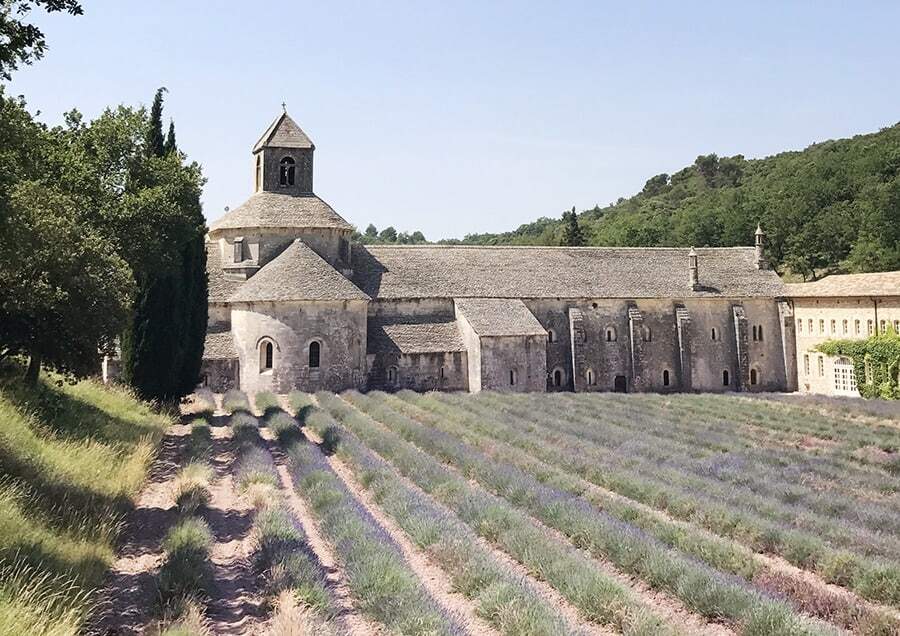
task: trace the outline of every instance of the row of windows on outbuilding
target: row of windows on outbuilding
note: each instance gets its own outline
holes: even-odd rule
[[[838,325],[836,319],[831,319],[828,324],[830,330],[826,331],[826,319],[818,319],[818,333],[823,335],[827,333],[834,335],[838,335]],[[894,320],[892,326],[890,321],[883,319],[878,322],[879,333],[883,334],[886,333],[889,327],[893,326],[894,331],[900,333],[900,320]],[[871,336],[875,334],[876,322],[872,319],[866,320],[866,335]],[[856,318],[853,322],[853,335],[859,336],[862,335],[862,321]],[[846,335],[850,335],[850,321],[844,318],[841,322],[841,334]],[[811,318],[806,320],[807,332],[810,336],[816,333],[814,329],[816,322]],[[804,323],[803,319],[797,319],[797,329],[798,333],[804,333]]]

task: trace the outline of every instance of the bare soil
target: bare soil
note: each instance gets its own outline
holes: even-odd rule
[[[171,482],[178,472],[190,427],[179,424],[170,427],[162,440],[158,454],[151,467],[146,485],[138,497],[135,507],[126,517],[118,556],[109,573],[105,586],[98,594],[101,603],[85,627],[86,633],[92,635],[126,635],[143,633],[152,620],[151,610],[158,605],[156,575],[163,558],[161,543],[165,533],[177,517],[172,496]]]

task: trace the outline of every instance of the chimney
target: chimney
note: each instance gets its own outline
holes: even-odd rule
[[[766,235],[762,229],[760,224],[758,224],[755,234],[755,240],[756,262],[757,269],[762,270],[768,269],[768,264],[764,252]]]
[[[696,291],[700,289],[698,266],[698,255],[692,246],[688,255],[689,259],[690,281],[692,290]]]

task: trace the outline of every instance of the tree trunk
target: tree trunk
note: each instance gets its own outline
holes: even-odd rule
[[[35,353],[31,353],[29,361],[29,364],[25,374],[25,383],[34,386],[37,382],[41,365],[41,356]]]

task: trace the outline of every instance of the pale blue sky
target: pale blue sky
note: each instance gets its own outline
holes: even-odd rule
[[[423,230],[430,239],[510,229],[543,215],[555,216],[574,204],[580,210],[636,193],[650,175],[677,170],[707,152],[758,157],[828,139],[877,130],[900,120],[900,2],[669,2],[385,2],[349,3],[84,0],[84,17],[36,15],[51,45],[45,59],[14,74],[11,92],[24,94],[46,122],[59,123],[62,113],[75,106],[92,118],[107,105],[148,103],[160,84],[169,88],[166,116],[175,117],[180,147],[201,164],[208,179],[203,203],[210,221],[244,201],[251,192],[250,147],[286,102],[290,113],[317,144],[315,190],[353,224]]]

